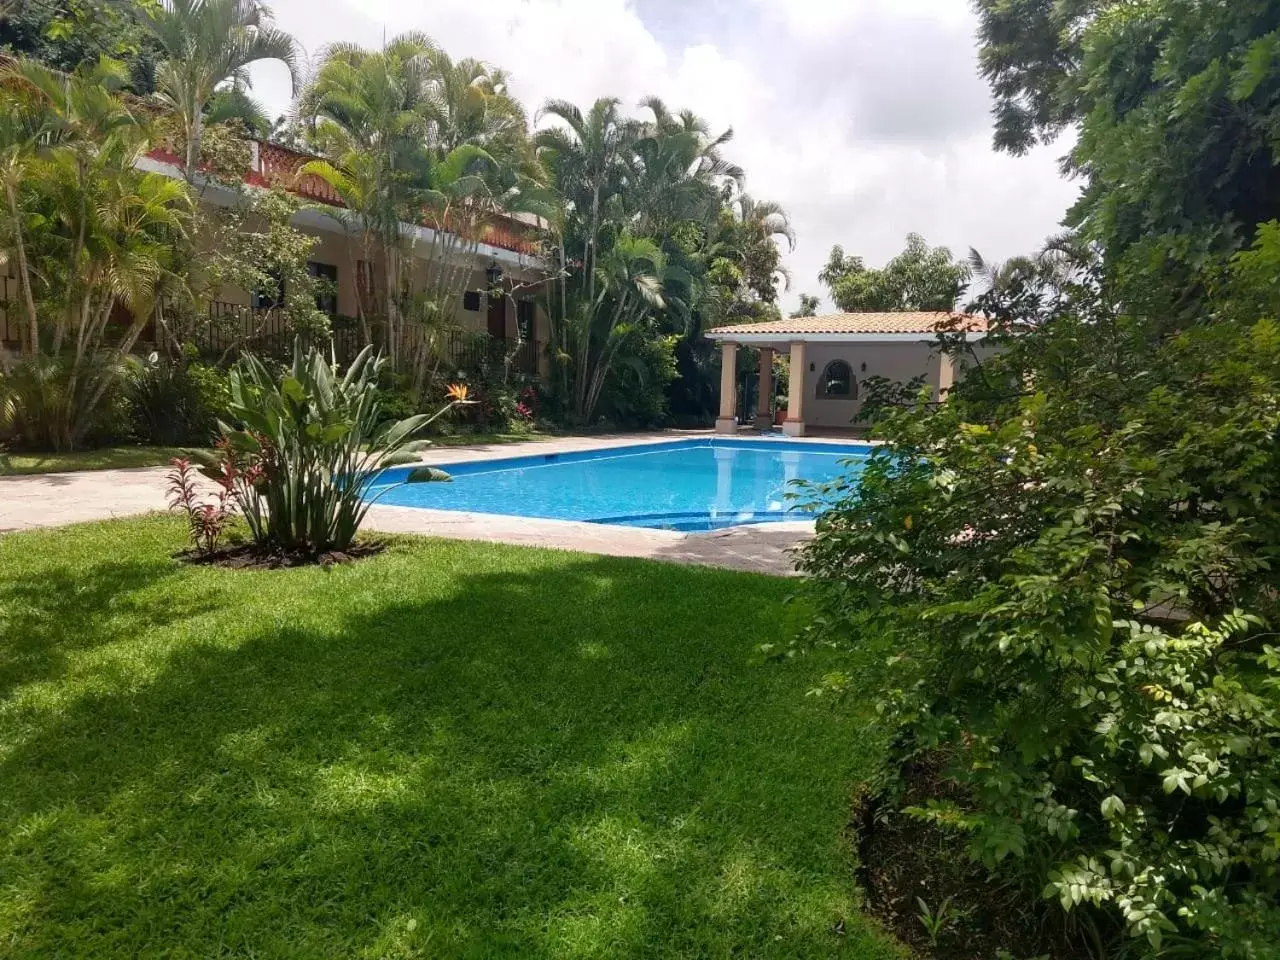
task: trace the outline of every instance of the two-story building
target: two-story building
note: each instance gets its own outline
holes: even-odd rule
[[[470,276],[456,305],[456,332],[449,346],[460,362],[471,356],[494,353],[491,348],[506,348],[519,372],[533,375],[541,371],[549,330],[547,320],[536,301],[547,272],[539,254],[539,225],[533,217],[514,215],[489,224],[479,245],[455,244]],[[357,316],[361,284],[381,285],[384,267],[377,251],[367,263],[359,237],[351,235],[337,213],[344,207],[341,199],[325,180],[299,171],[313,157],[268,141],[251,141],[251,162],[244,178],[247,189],[281,186],[307,203],[294,217],[294,227],[319,238],[308,267],[314,275],[329,282],[317,305],[334,319],[335,343],[349,347],[356,342],[356,329],[349,319]],[[210,336],[216,349],[252,331],[258,338],[281,332],[270,324],[270,303],[245,291],[225,290],[207,308],[224,322],[212,326]],[[404,223],[405,249],[422,272],[435,235],[429,226]],[[139,167],[174,178],[182,177],[182,158],[158,148],[140,160]],[[200,202],[226,207],[242,202],[242,194],[211,181],[201,184]],[[17,323],[0,304],[0,344],[16,351],[20,338]],[[17,280],[2,276],[2,303],[17,302]]]

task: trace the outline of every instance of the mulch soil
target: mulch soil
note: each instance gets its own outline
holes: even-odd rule
[[[175,555],[175,559],[194,565],[223,567],[233,569],[264,570],[311,566],[325,567],[352,562],[379,554],[386,549],[386,543],[379,541],[363,541],[352,545],[344,551],[287,550],[276,547],[264,547],[254,544],[232,544],[217,548],[210,552],[187,550]]]
[[[912,763],[903,773],[905,791],[901,796],[866,798],[858,802],[854,826],[858,837],[861,885],[866,892],[866,910],[920,956],[937,960],[994,960],[1002,949],[1015,958],[1044,958],[1066,960],[1084,955],[1069,942],[1058,911],[1019,885],[991,877],[986,869],[969,857],[963,836],[898,812],[906,806],[925,806],[930,799],[963,802],[955,785],[941,778],[941,764],[927,759]],[[932,936],[921,919],[921,900],[934,915],[941,914],[940,928]]]

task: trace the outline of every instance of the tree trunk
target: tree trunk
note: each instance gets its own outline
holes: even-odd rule
[[[398,252],[388,245],[384,251],[384,273],[386,285],[387,342],[387,354],[391,369],[397,373],[401,372],[399,356],[402,336],[401,321],[398,298],[399,294],[399,279],[396,267]]]
[[[193,183],[198,166],[203,128],[203,114],[197,103],[188,134],[186,149],[186,158],[184,174],[188,183]]]
[[[17,196],[12,181],[7,181],[6,190],[14,225],[20,284],[22,288],[25,306],[28,316],[27,334],[29,355],[33,358],[39,351],[38,326],[37,315],[31,286]]]
[[[75,422],[68,439],[73,444],[82,439],[90,424],[93,411],[102,398],[110,384],[110,371],[115,368],[115,362],[127,355],[132,349],[145,326],[145,321],[139,321],[136,316],[128,332],[115,351],[113,362],[106,365],[105,371],[92,384],[92,392],[77,414]],[[103,313],[108,318],[113,300],[109,299]]]
[[[55,355],[61,352],[63,337],[70,330],[76,297],[73,294],[79,273],[80,254],[84,250],[87,215],[87,191],[85,185],[86,177],[82,160],[78,165],[78,184],[80,199],[80,215],[76,241],[72,249],[69,265],[67,300],[67,308],[63,323],[55,329],[53,351]]]

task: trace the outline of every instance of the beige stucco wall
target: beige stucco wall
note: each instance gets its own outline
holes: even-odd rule
[[[861,407],[862,392],[861,383],[866,377],[879,376],[902,383],[923,374],[936,392],[939,383],[940,357],[930,342],[901,342],[833,343],[811,342],[806,344],[804,419],[806,424],[817,427],[852,428],[860,425],[852,422]],[[836,359],[843,359],[851,366],[857,388],[853,399],[830,399],[819,396],[818,387],[826,365]]]
[[[332,229],[319,228],[309,224],[297,224],[299,230],[317,238],[318,242],[309,259],[336,266],[338,278],[337,289],[338,313],[354,317],[358,311],[358,292],[355,274],[357,262],[365,257],[357,238],[347,236],[335,222]],[[504,266],[504,281],[508,288],[515,287],[514,296],[519,299],[533,299],[541,292],[536,283],[540,275],[534,270]],[[458,297],[455,319],[461,329],[477,333],[488,332],[488,307],[486,298],[482,296],[479,310],[466,311],[463,296]],[[245,291],[226,287],[216,297],[220,302],[244,306],[250,305],[250,297]],[[488,284],[486,273],[487,262],[478,262],[467,282],[466,289],[484,291]],[[545,313],[539,308],[535,315],[534,334],[540,352],[547,339],[549,327]],[[506,337],[514,340],[517,333],[516,309],[514,300],[508,299],[506,313]],[[415,280],[420,288],[426,276],[426,265],[416,257]],[[384,277],[381,255],[374,254],[376,283],[384,283]]]

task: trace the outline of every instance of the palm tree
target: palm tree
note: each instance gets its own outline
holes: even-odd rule
[[[9,86],[10,94],[0,105],[0,183],[3,187],[8,219],[3,239],[5,248],[11,251],[16,264],[27,322],[24,332],[23,350],[33,356],[38,350],[38,324],[26,238],[27,213],[21,201],[21,187],[35,161],[38,146],[47,133],[49,116],[40,97],[31,97],[22,83],[12,83],[22,78],[22,65],[9,65],[3,69],[0,82]]]
[[[252,97],[243,87],[233,86],[219,89],[210,100],[205,115],[205,123],[211,126],[215,124],[231,121],[239,121],[247,132],[258,138],[268,138],[274,126],[262,103]]]
[[[1006,293],[1021,284],[1039,281],[1051,288],[1061,290],[1098,264],[1099,253],[1076,233],[1065,232],[1048,238],[1040,250],[1031,255],[1015,256],[1003,262],[988,261],[975,249],[971,247],[967,261],[971,276],[983,285],[982,293]]]
[[[27,152],[27,163],[39,162],[39,175],[53,192],[52,223],[62,226],[65,239],[62,264],[67,291],[63,315],[53,328],[52,351],[58,355],[71,331],[84,328],[84,318],[77,315],[82,294],[91,286],[85,260],[92,255],[93,226],[96,215],[94,188],[99,182],[116,174],[123,165],[131,166],[142,152],[145,142],[145,122],[127,107],[119,95],[129,80],[122,63],[107,59],[83,66],[68,77],[34,61],[17,61],[6,74],[10,84],[41,116],[37,150]]]
[[[228,82],[239,88],[250,86],[246,67],[261,60],[280,60],[290,71],[291,79],[296,79],[297,48],[292,37],[269,22],[269,9],[257,0],[162,0],[160,5],[146,10],[145,20],[166,55],[156,72],[157,95],[178,116],[186,142],[185,177],[191,183],[197,171],[206,111],[220,86]]]
[[[687,110],[675,116],[659,97],[647,97],[640,106],[650,111],[654,120],[637,124],[635,141],[628,162],[628,205],[638,216],[637,230],[664,239],[678,224],[694,220],[711,222],[719,211],[724,193],[742,189],[743,170],[722,157],[720,148],[732,140],[733,132],[730,128],[713,137],[706,121]]]
[[[27,411],[40,409],[45,438],[58,449],[70,449],[84,437],[98,407],[149,318],[159,291],[173,282],[191,203],[185,182],[138,171],[135,165],[149,143],[147,126],[116,93],[127,80],[121,64],[105,60],[64,76],[31,61],[18,61],[7,68],[0,86],[0,115],[5,121],[5,174],[20,170],[24,177],[7,191],[11,215],[26,208],[43,210],[44,218],[13,217],[13,247],[21,249],[22,287],[29,293],[35,273],[46,299],[61,308],[51,311],[52,336],[40,337],[37,317],[29,333],[32,398]],[[117,304],[130,308],[133,320],[119,333],[108,323]],[[27,122],[28,140],[23,143],[21,122]],[[28,317],[36,317],[28,296]]]
[[[478,247],[495,217],[522,209],[549,214],[537,180],[528,174],[530,157],[523,112],[505,92],[506,76],[475,60],[452,61],[425,35],[410,33],[396,37],[377,52],[342,44],[325,49],[314,76],[299,98],[299,117],[329,158],[303,167],[329,182],[348,205],[348,211],[332,213],[361,235],[368,261],[375,245],[383,252],[386,350],[394,369],[412,368],[415,386],[421,386],[430,363],[422,345],[437,341],[440,325],[453,322],[453,308],[468,283]],[[425,244],[411,251],[402,223],[433,227]],[[415,333],[415,349],[403,353],[405,333]],[[410,257],[422,264],[419,271],[404,271],[403,262]]]
[[[573,210],[577,233],[584,248],[583,268],[580,274],[586,303],[595,304],[597,297],[597,266],[601,241],[602,208],[621,187],[623,172],[621,165],[623,152],[635,130],[619,113],[620,101],[615,98],[601,98],[596,101],[585,116],[575,104],[560,100],[548,100],[538,116],[557,118],[563,125],[541,129],[534,137],[536,147],[554,173],[558,188],[564,200]]]
[[[427,182],[431,60],[436,45],[423,34],[411,32],[394,37],[380,51],[369,51],[352,44],[334,44],[322,50],[315,73],[299,99],[298,112],[331,162],[315,162],[304,167],[303,173],[313,173],[330,183],[343,199],[349,212],[334,213],[350,231],[359,230],[365,263],[374,263],[374,249],[381,249],[383,270],[381,297],[372,283],[366,283],[360,309],[366,332],[373,315],[385,314],[384,346],[393,369],[401,369],[404,237],[402,223],[415,220]]]
[[[434,125],[432,142],[444,154],[465,144],[480,145],[491,152],[504,153],[522,150],[527,146],[527,119],[523,108],[508,92],[509,79],[506,73],[477,60],[468,58],[455,62],[442,50],[436,49],[431,56],[430,107],[428,114]]]
[[[598,265],[600,297],[611,301],[609,310],[595,312],[606,318],[604,325],[593,324],[589,313],[581,318],[586,321],[578,332],[579,342],[578,356],[583,368],[577,382],[577,411],[585,422],[591,419],[620,349],[646,315],[667,305],[664,294],[668,266],[665,255],[653,240],[623,231]]]
[[[781,205],[772,201],[758,201],[743,192],[734,202],[740,221],[752,235],[771,239],[780,238],[786,241],[789,250],[794,251],[796,242],[796,236],[787,213]]]

